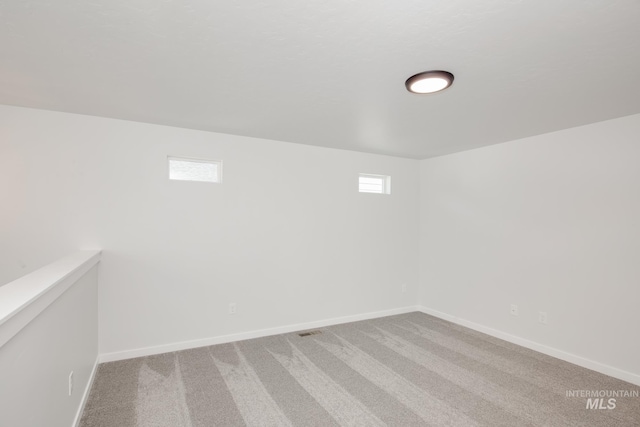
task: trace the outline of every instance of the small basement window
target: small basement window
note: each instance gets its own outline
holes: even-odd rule
[[[222,161],[181,158],[176,157],[168,157],[169,169],[169,180],[193,181],[213,183],[218,183],[222,182]]]
[[[360,173],[359,176],[359,192],[364,193],[390,194],[390,181],[391,177],[384,175],[364,174]]]

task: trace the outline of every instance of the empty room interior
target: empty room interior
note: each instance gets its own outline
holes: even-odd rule
[[[640,426],[640,2],[633,0],[558,1],[296,1],[0,0],[0,427],[411,426]]]

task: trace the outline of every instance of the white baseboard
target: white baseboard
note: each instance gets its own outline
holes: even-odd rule
[[[454,316],[425,307],[420,306],[419,311],[486,334],[536,351],[574,364],[636,385],[640,385],[640,375],[629,372],[598,362],[529,340],[522,338]]]
[[[78,427],[85,407],[87,402],[88,398],[95,376],[99,362],[99,355],[95,362],[90,375],[82,397],[80,403],[79,407],[74,420],[73,426]]]
[[[317,328],[346,323],[394,315],[420,311],[421,307],[417,306],[408,306],[399,308],[328,319],[259,330],[188,341],[123,351],[100,354],[99,359],[100,363],[122,360],[188,349],[213,345],[244,340],[292,332]]]

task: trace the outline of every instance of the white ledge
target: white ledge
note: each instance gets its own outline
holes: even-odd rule
[[[100,260],[101,250],[79,251],[52,263],[5,285],[0,287],[0,348],[52,303]]]

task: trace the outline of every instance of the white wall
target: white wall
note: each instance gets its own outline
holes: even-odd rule
[[[428,160],[421,161],[421,217],[420,228],[421,304],[428,308],[632,373],[640,375],[640,342],[638,338],[640,287],[640,115],[623,118]],[[548,326],[538,323],[538,311],[548,312]],[[511,303],[519,304],[520,315],[516,318],[508,313]]]
[[[0,253],[4,259],[1,278],[6,280],[79,248],[101,248],[100,319],[100,353],[108,353],[414,305],[418,297],[418,161],[235,136],[69,114],[0,106],[0,179],[3,203]],[[221,185],[168,181],[167,155],[224,160],[224,181]],[[357,193],[358,172],[392,175],[392,194],[388,196]],[[226,314],[229,302],[237,302],[238,314]],[[409,285],[406,294],[401,292],[402,283]]]
[[[640,119],[638,115],[419,162],[397,158],[69,114],[0,106],[0,284],[80,248],[102,248],[100,300],[100,353],[109,353],[415,305],[419,298],[422,306],[637,374],[640,373],[640,348],[632,330],[640,321],[638,309],[640,269],[640,168],[636,165],[640,155]],[[223,159],[225,183],[218,185],[167,181],[166,155]],[[357,172],[391,174],[392,196],[358,194]],[[537,311],[548,312],[549,325],[537,324]],[[519,317],[508,315],[511,302],[520,305]],[[238,303],[237,315],[226,314],[229,301]],[[408,293],[401,293],[401,284],[408,283]],[[418,264],[422,273],[418,297]]]
[[[91,375],[97,362],[98,348],[98,266],[94,265],[41,313],[0,348],[0,425],[15,427],[54,426],[72,426],[86,395]],[[68,395],[68,376],[72,370],[74,386],[72,396]]]

